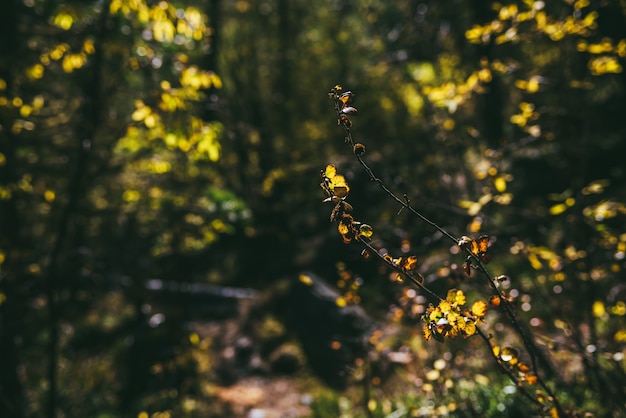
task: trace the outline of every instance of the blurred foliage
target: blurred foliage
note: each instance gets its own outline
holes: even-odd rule
[[[230,335],[213,332],[214,317],[197,319],[198,311],[225,314],[214,300],[199,308],[183,296],[153,297],[155,278],[198,293],[199,286],[243,286],[280,294],[282,279],[295,278],[306,268],[338,284],[337,307],[362,305],[383,327],[369,337],[370,353],[351,367],[354,385],[345,394],[322,390],[310,407],[314,416],[494,416],[532,413],[510,381],[499,372],[476,337],[424,342],[419,319],[433,300],[374,257],[364,260],[358,245],[343,246],[343,241],[372,240],[395,266],[413,273],[443,299],[452,287],[462,292],[470,309],[503,348],[520,344],[492,313],[496,302],[476,291],[476,271],[467,279],[464,254],[439,231],[401,211],[360,168],[349,152],[361,154],[383,182],[454,237],[489,235],[490,273],[509,278],[498,283],[558,374],[554,389],[567,409],[615,417],[625,412],[626,292],[623,283],[626,251],[625,122],[626,9],[623,2],[590,0],[481,2],[435,1],[321,0],[312,7],[304,0],[176,1],[130,0],[5,0],[0,18],[0,416],[221,416],[232,412],[219,404],[219,355]],[[336,83],[351,87],[358,113],[347,112],[358,147],[347,149],[325,94]],[[297,333],[285,327],[293,313],[282,301],[258,316],[281,335],[263,342],[263,356]],[[325,191],[340,227],[330,223],[318,190],[320,168],[325,172]],[[488,303],[486,315],[476,302]]]

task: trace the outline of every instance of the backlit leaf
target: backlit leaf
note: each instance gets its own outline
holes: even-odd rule
[[[559,204],[557,204],[553,206],[549,209],[550,214],[554,215],[558,215],[566,211],[567,209],[567,205],[563,203]]]
[[[532,374],[527,374],[525,377],[526,382],[530,385],[532,385],[536,384],[538,379],[536,375]]]
[[[468,322],[465,327],[464,330],[465,334],[468,336],[474,335],[476,332],[476,324],[473,322]]]
[[[517,363],[518,353],[514,348],[510,347],[503,347],[501,354],[500,352],[500,357],[503,361],[513,363]]]
[[[346,91],[339,96],[338,99],[340,101],[344,104],[344,106],[349,104],[352,102],[355,95],[355,94],[350,91]]]
[[[497,191],[501,193],[506,191],[506,180],[502,177],[496,177],[498,178],[494,179],[494,185]]]
[[[592,308],[592,313],[595,318],[599,318],[603,317],[606,313],[606,309],[604,303],[598,300],[593,303]]]
[[[402,268],[406,270],[410,270],[414,269],[417,265],[417,257],[415,256],[410,256],[406,258],[402,264]]]
[[[487,304],[483,301],[477,301],[472,305],[471,310],[472,314],[480,318],[481,318],[486,314],[487,308]]]
[[[499,306],[501,302],[501,298],[499,296],[495,295],[494,295],[490,297],[489,301],[490,305],[494,307],[498,307]]]
[[[334,178],[336,174],[336,168],[334,165],[330,164],[326,166],[325,172],[325,176],[332,180],[333,176]]]
[[[362,224],[359,229],[359,235],[362,236],[366,238],[370,238],[373,234],[373,230],[372,230],[371,226],[370,226],[366,224]]]

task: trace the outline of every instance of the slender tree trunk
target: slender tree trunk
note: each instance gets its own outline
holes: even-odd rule
[[[0,200],[0,248],[4,254],[4,263],[0,265],[0,295],[4,300],[0,305],[0,417],[24,417],[24,399],[22,385],[17,371],[20,363],[16,344],[23,326],[24,311],[27,299],[21,294],[20,287],[22,280],[19,276],[22,252],[25,247],[20,238],[20,229],[21,221],[16,203],[17,196],[7,200]],[[0,58],[0,77],[6,84],[6,91],[11,95],[13,88],[13,73],[23,46],[19,32],[20,10],[22,6],[18,0],[8,0],[4,3],[0,17]],[[17,167],[15,163],[15,147],[16,139],[7,128],[11,122],[6,120],[0,120],[0,125],[5,128],[0,130],[0,152],[4,157],[5,163],[0,166],[0,184],[5,185],[15,183],[18,178]]]
[[[223,9],[222,0],[210,0],[206,9],[206,12],[209,18],[209,24],[211,28],[210,46],[209,51],[205,56],[202,65],[205,70],[212,71],[219,75],[219,55],[221,43],[221,31],[223,16]],[[206,98],[203,110],[203,119],[206,121],[213,121],[218,120],[217,110],[218,106],[217,96],[219,93],[215,87],[211,87],[205,91]]]
[[[50,337],[48,351],[48,371],[49,393],[47,407],[47,417],[55,418],[58,407],[58,388],[59,324],[60,318],[58,296],[61,272],[64,264],[64,253],[67,249],[69,244],[68,235],[73,222],[73,218],[84,194],[90,152],[93,147],[96,134],[99,128],[102,102],[101,68],[103,57],[102,42],[106,30],[105,25],[109,8],[109,0],[103,6],[101,14],[95,26],[95,50],[88,74],[84,79],[83,92],[84,101],[77,125],[75,136],[76,144],[75,165],[70,179],[68,193],[69,199],[67,204],[62,211],[57,228],[56,237],[50,256],[50,262],[47,275],[46,291],[49,321]]]

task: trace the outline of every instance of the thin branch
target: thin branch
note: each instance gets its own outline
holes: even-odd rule
[[[510,322],[512,328],[521,339],[524,347],[531,361],[531,369],[536,376],[539,384],[546,392],[552,400],[554,406],[561,417],[566,415],[556,396],[539,374],[538,357],[542,360],[542,368],[550,377],[555,375],[548,362],[526,328],[519,320],[510,301],[504,297],[492,275],[487,271],[481,258],[466,246],[461,245],[460,239],[455,237],[436,223],[411,206],[409,197],[405,193],[402,199],[389,189],[382,180],[378,178],[362,157],[364,147],[354,141],[351,128],[351,122],[346,115],[346,102],[339,99],[337,92],[333,90],[334,105],[338,120],[345,133],[345,141],[350,146],[355,157],[367,174],[372,182],[376,183],[386,194],[401,206],[399,214],[404,208],[432,227],[464,250],[473,267],[485,278],[493,294],[499,297],[501,301],[500,310]],[[412,283],[435,299],[443,300],[424,285],[423,282],[390,261],[373,248],[369,242],[361,240],[363,244],[387,264],[395,270],[409,278]],[[478,333],[488,345],[494,358],[498,364],[500,369],[506,373],[514,383],[518,383],[518,378],[502,364],[500,359],[493,353],[491,343],[486,335],[477,328]],[[523,394],[534,403],[542,407],[545,407],[539,400],[523,390]],[[351,114],[357,111],[353,108],[349,108]]]
[[[378,251],[373,247],[371,243],[364,240],[365,239],[360,239],[361,244],[365,246],[372,253],[387,264],[391,268],[409,279],[414,285],[426,293],[432,298],[441,302],[443,299],[424,285],[423,282],[423,278],[421,274],[417,273],[417,278],[415,273],[407,271],[396,265],[387,259]]]

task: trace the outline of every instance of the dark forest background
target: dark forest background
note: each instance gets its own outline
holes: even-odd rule
[[[508,1],[190,0],[186,2],[139,0],[4,0],[0,17],[0,417],[113,417],[310,416],[493,416],[537,413],[496,368],[475,339],[424,342],[419,318],[428,301],[406,284],[393,283],[384,264],[362,257],[358,244],[343,245],[319,185],[321,169],[334,163],[350,183],[350,201],[359,219],[373,226],[376,245],[396,254],[416,254],[424,280],[443,296],[450,287],[467,287],[470,298],[482,297],[462,272],[463,256],[436,231],[404,213],[370,181],[351,154],[327,94],[336,83],[356,93],[353,133],[367,148],[366,161],[386,184],[454,236],[491,235],[492,271],[510,276],[505,286],[558,377],[547,376],[568,409],[609,417],[625,414],[626,292],[626,181],[626,4],[618,0]],[[494,318],[485,322],[485,331],[507,342],[506,326]],[[312,279],[314,291],[299,288]]]

